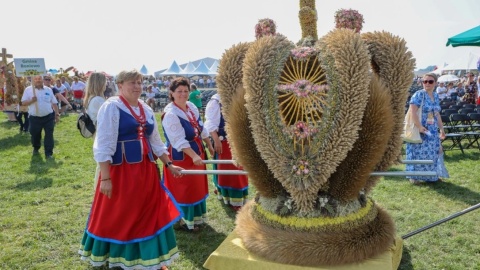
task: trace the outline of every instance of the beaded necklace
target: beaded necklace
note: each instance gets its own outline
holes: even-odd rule
[[[198,122],[195,118],[195,116],[192,110],[190,109],[188,105],[186,105],[187,110],[186,111],[184,110],[174,102],[172,103],[183,112],[184,112],[187,117],[187,118],[194,129],[195,134],[195,138],[199,136],[199,127]]]
[[[121,101],[122,101],[129,110],[131,114],[136,120],[139,124],[139,125],[137,128],[138,139],[143,139],[145,126],[146,124],[146,118],[144,110],[142,105],[140,104],[142,103],[138,103],[140,111],[140,115],[137,115],[134,111],[130,105],[123,96],[120,96]]]

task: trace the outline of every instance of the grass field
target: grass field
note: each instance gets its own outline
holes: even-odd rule
[[[77,253],[92,199],[95,164],[92,155],[92,140],[81,137],[76,128],[76,114],[71,114],[62,117],[55,130],[55,141],[54,160],[46,160],[43,155],[33,157],[29,134],[19,134],[17,124],[8,122],[6,116],[2,113],[0,119],[0,269],[92,269],[89,264],[80,260]],[[448,151],[445,159],[451,178],[442,183],[414,186],[410,184],[403,178],[386,178],[379,183],[371,195],[377,203],[386,209],[395,221],[398,235],[403,235],[480,202],[480,151],[476,149],[466,150],[464,155],[459,151]],[[480,269],[480,209],[467,214],[405,240],[402,261],[399,269]],[[198,235],[177,231],[177,240],[181,256],[170,269],[203,269],[202,264],[234,228],[235,213],[215,198],[212,193],[207,202],[208,224]],[[403,166],[395,166],[393,170],[402,170]],[[249,192],[253,198],[254,187]]]

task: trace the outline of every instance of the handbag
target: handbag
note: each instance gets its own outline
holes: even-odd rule
[[[419,128],[415,126],[414,118],[412,118],[416,116],[411,112],[411,109],[409,108],[405,116],[404,127],[404,131],[401,137],[402,137],[403,141],[407,142],[408,143],[421,143],[423,142],[421,138]],[[423,96],[422,102],[420,107],[418,108],[416,117],[421,121],[422,117],[422,114],[423,104],[425,96]]]
[[[82,111],[78,116],[77,121],[77,127],[83,137],[88,138],[92,137],[96,130],[95,124],[87,113],[84,107]],[[89,103],[88,105],[87,103],[87,109],[88,107]]]

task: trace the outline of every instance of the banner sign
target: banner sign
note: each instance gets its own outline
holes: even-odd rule
[[[42,76],[46,74],[46,70],[45,65],[44,58],[14,58],[14,63],[17,77],[24,77],[29,76],[42,75]]]

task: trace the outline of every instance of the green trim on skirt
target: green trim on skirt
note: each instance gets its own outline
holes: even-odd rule
[[[187,225],[190,230],[194,230],[194,225],[204,224],[206,217],[206,199],[200,203],[193,206],[180,206],[181,210],[183,211],[184,215],[181,220]]]
[[[94,266],[100,266],[108,263],[110,267],[134,268],[137,269],[157,267],[159,268],[164,265],[169,265],[179,256],[173,227],[170,227],[155,237],[151,239],[141,242],[126,244],[119,244],[108,242],[91,237],[85,232],[81,243],[81,247],[78,252],[83,260],[88,260]]]
[[[219,190],[219,194],[223,197],[223,200],[225,204],[229,204],[233,206],[243,206],[246,202],[248,194],[248,188],[244,189],[246,190],[228,189],[219,187],[218,190]]]

